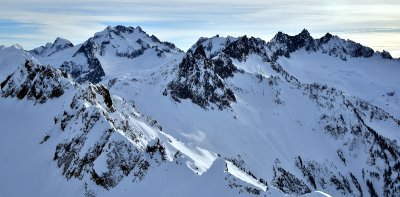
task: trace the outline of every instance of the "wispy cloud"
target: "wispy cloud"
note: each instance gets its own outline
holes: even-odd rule
[[[175,42],[181,49],[186,49],[201,36],[211,36],[216,34],[237,36],[246,34],[259,37],[268,40],[278,31],[283,31],[292,34],[298,33],[301,29],[306,28],[316,37],[331,32],[354,39],[379,50],[388,49],[396,53],[395,56],[400,56],[396,51],[400,51],[399,31],[400,27],[400,5],[399,1],[385,0],[381,1],[367,0],[356,0],[318,1],[304,0],[300,1],[278,0],[270,1],[256,0],[238,1],[240,0],[220,1],[211,0],[193,1],[176,0],[168,1],[154,0],[140,1],[124,0],[110,1],[102,0],[70,1],[48,0],[2,0],[0,4],[0,43],[6,45],[19,43],[28,49],[54,40],[56,36],[64,37],[78,44],[107,26],[117,24],[137,26],[142,26],[148,33],[157,35],[160,39]]]

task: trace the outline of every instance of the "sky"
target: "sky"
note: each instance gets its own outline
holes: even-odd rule
[[[400,0],[394,0],[273,0],[203,0],[199,1],[181,0],[149,0],[143,1],[109,0],[0,0],[0,45],[8,46],[18,43],[26,49],[31,49],[54,41],[56,37],[61,37],[69,40],[75,44],[81,43],[108,26],[122,25],[129,26],[139,26],[149,34],[153,34],[162,40],[172,42],[180,48],[185,51],[201,37],[210,37],[218,34],[222,36],[240,36],[245,35],[259,37],[268,41],[279,31],[292,35],[298,34],[304,28],[308,30],[313,37],[318,38],[329,32],[346,39],[350,39],[377,50],[387,50],[395,57],[400,57]]]

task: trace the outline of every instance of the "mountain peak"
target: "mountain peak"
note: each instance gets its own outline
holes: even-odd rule
[[[327,32],[324,36],[319,39],[321,43],[326,43],[333,37],[335,37],[333,35],[328,32],[328,34]]]
[[[136,27],[128,26],[118,25],[113,27],[112,26],[111,30],[117,33],[132,33],[136,30],[139,30],[139,32],[142,31],[140,27],[134,28]]]
[[[139,26],[134,27],[130,26],[116,25],[118,26],[110,26],[106,27],[103,31],[95,33],[93,38],[96,43],[102,46],[103,48],[110,43],[115,43],[115,46],[121,46],[116,50],[119,50],[118,53],[122,52],[124,53],[133,49],[137,51],[135,52],[142,53],[144,49],[152,48],[157,48],[157,50],[166,51],[174,51],[181,52],[174,44],[167,42],[161,41],[154,35],[150,35],[143,31],[141,27]],[[130,56],[136,56],[134,55],[127,55]],[[126,45],[129,48],[125,48]]]
[[[14,48],[18,50],[24,50],[22,46],[18,44],[13,44],[15,45],[10,46],[10,48]]]
[[[299,35],[304,36],[308,36],[306,37],[310,36],[311,38],[309,31],[308,30],[304,28],[300,33]]]
[[[328,54],[330,56],[338,57],[345,61],[349,58],[356,58],[360,57],[367,58],[371,57],[375,55],[379,55],[385,59],[391,59],[391,55],[386,52],[374,52],[374,50],[369,47],[360,44],[351,40],[346,40],[339,37],[330,33],[326,33],[325,35],[315,40],[305,28],[298,35],[292,36],[279,32],[275,35],[273,39],[267,43],[268,48],[270,49],[274,58],[276,58],[279,56],[284,56],[289,58],[291,53],[301,49],[303,49],[308,52],[316,52],[318,51],[324,54]]]
[[[70,41],[63,38],[57,37],[53,43],[48,43],[44,46],[41,46],[30,51],[31,52],[35,55],[40,56],[46,57],[50,56],[55,53],[63,50],[69,48],[74,47],[74,46]]]
[[[313,39],[311,35],[310,34],[307,29],[303,29],[297,36],[299,36],[305,39]]]
[[[68,40],[63,38],[57,37],[54,42],[53,45],[56,46],[69,46],[73,47],[74,45]]]
[[[290,57],[290,53],[291,53],[301,48],[305,47],[309,48],[313,48],[312,44],[314,41],[309,32],[305,29],[303,29],[300,33],[294,36],[291,36],[287,34],[281,32],[281,31],[276,34],[272,40],[267,43],[268,48],[274,52],[273,56],[281,56]]]
[[[284,39],[288,37],[289,36],[281,31],[279,31],[273,38],[272,40],[275,40],[279,42],[283,41]]]
[[[137,32],[142,34],[146,34],[147,33],[143,31],[141,27],[137,26],[137,27],[128,26],[118,25],[116,26],[107,26],[104,30],[99,32],[95,34],[95,37],[99,37],[107,35],[109,35],[112,33],[113,33],[119,36],[123,34],[131,34]]]
[[[378,50],[377,54],[379,55],[384,59],[393,59],[393,58],[389,52],[385,50],[381,51],[383,52],[379,52]]]

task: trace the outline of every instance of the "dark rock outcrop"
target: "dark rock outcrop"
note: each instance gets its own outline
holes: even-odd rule
[[[18,99],[22,99],[26,97],[28,100],[32,100],[36,103],[44,103],[50,99],[59,97],[63,95],[66,89],[68,89],[73,85],[69,80],[67,73],[63,72],[52,67],[48,66],[39,65],[31,61],[26,61],[23,67],[21,67],[15,72],[12,75],[8,76],[6,80],[1,83],[1,97],[17,97]]]
[[[372,57],[375,53],[372,49],[350,40],[345,40],[333,35],[329,33],[318,39],[313,39],[310,35],[308,31],[304,29],[300,34],[294,36],[290,36],[281,32],[275,35],[275,36],[271,41],[267,43],[268,48],[272,51],[272,59],[276,60],[279,56],[283,56],[290,59],[290,54],[298,50],[303,49],[310,53],[320,51],[331,56],[338,57],[345,61],[348,58],[367,58]],[[389,57],[385,53],[382,57]]]
[[[221,56],[211,59],[207,58],[203,46],[201,45],[196,48],[194,52],[190,51],[179,65],[176,79],[169,83],[168,88],[173,99],[179,102],[182,99],[189,99],[194,103],[204,108],[209,107],[211,103],[216,105],[221,110],[227,107],[229,107],[231,102],[235,102],[236,100],[235,96],[232,90],[226,85],[225,80],[233,75],[237,71],[236,67],[232,64],[231,60],[225,56]]]
[[[80,71],[76,69],[72,70],[75,72],[74,76],[77,76],[76,80],[78,83],[82,83],[86,81],[93,82],[91,83],[96,83],[100,82],[102,77],[106,75],[102,67],[100,62],[96,56],[96,52],[98,48],[97,44],[90,39],[84,43],[73,56],[74,57],[75,57],[79,54],[83,54],[86,58],[87,60],[88,68],[79,72]],[[65,67],[66,67],[71,64],[65,62]]]
[[[268,55],[266,53],[265,47],[266,43],[262,40],[258,38],[243,36],[234,41],[226,46],[226,48],[222,51],[228,56],[237,59],[242,62],[249,54],[254,53],[259,55],[267,59]]]

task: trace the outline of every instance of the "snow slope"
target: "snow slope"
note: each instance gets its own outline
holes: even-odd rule
[[[383,59],[376,56],[367,59],[363,58],[351,58],[346,61],[341,60],[333,57],[318,53],[309,54],[304,51],[297,51],[288,58],[283,58],[278,61],[289,73],[291,73],[300,80],[307,83],[313,83],[315,82],[335,87],[351,95],[365,100],[383,109],[398,118],[400,118],[399,88],[400,80],[397,73],[400,73],[399,60],[393,60]]]
[[[167,189],[174,186],[166,185],[160,190],[150,192],[147,188],[151,188],[160,180],[165,180],[172,176],[176,176],[182,181],[186,182],[191,179],[203,187],[207,193],[199,193],[198,196],[222,192],[226,195],[239,195],[238,191],[250,191],[258,193],[266,193],[266,188],[255,179],[238,170],[232,173],[225,167],[227,163],[216,154],[208,150],[189,144],[183,143],[168,134],[164,133],[156,121],[149,117],[140,114],[131,103],[120,97],[110,95],[105,86],[88,84],[78,85],[62,72],[49,66],[42,66],[28,61],[2,84],[2,97],[0,105],[3,109],[13,111],[8,114],[2,113],[2,129],[4,136],[1,141],[2,150],[12,150],[1,154],[1,165],[2,173],[7,179],[1,179],[2,190],[0,194],[8,196],[23,196],[31,194],[46,196],[59,195],[59,191],[67,191],[64,196],[117,195],[129,195],[134,192],[161,194],[168,190],[170,195],[183,194],[178,188]],[[184,187],[187,195],[197,190],[199,186]],[[144,185],[132,191],[131,181]],[[228,180],[235,184],[236,190],[229,189]],[[267,193],[275,192],[280,195],[285,195],[275,189],[270,189]],[[16,189],[22,184],[30,186],[23,190]],[[20,119],[25,120],[26,124],[15,125]],[[22,170],[16,170],[15,160],[21,166]],[[152,181],[147,182],[147,173]],[[56,182],[58,187],[51,187]],[[29,171],[34,171],[33,177]],[[57,87],[62,87],[61,92]],[[53,93],[57,89],[58,94]],[[15,169],[11,171],[6,169]]]

